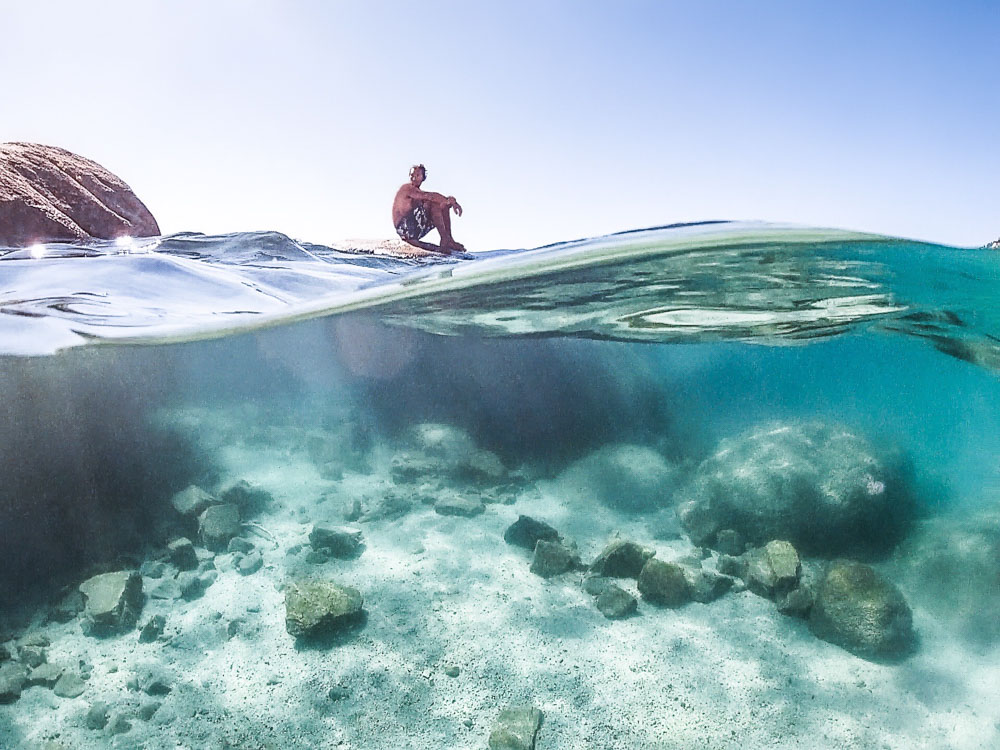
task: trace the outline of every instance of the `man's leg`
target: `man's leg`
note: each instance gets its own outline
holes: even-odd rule
[[[456,242],[452,236],[451,231],[450,209],[439,204],[431,204],[429,213],[434,226],[438,231],[441,237],[441,250],[465,250],[464,246]]]
[[[414,247],[428,251],[435,252],[445,252],[440,246],[414,239],[404,239],[404,242]]]

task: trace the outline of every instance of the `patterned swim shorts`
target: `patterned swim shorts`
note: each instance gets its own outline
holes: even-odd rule
[[[405,241],[410,240],[419,240],[429,233],[434,227],[430,217],[423,204],[418,203],[414,207],[411,212],[400,219],[395,228],[399,237]]]

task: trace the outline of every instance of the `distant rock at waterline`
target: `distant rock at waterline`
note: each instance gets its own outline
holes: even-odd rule
[[[537,733],[541,725],[542,719],[542,712],[532,707],[514,707],[503,710],[496,721],[490,734],[488,742],[488,750],[534,750]]]
[[[143,605],[143,594],[142,577],[135,571],[116,571],[95,576],[80,584],[79,588],[86,600],[85,604],[83,628],[85,633],[96,636],[103,636],[130,629],[135,626]]]
[[[289,584],[285,592],[286,630],[293,637],[306,639],[317,638],[336,632],[352,624],[362,615],[363,597],[357,589],[327,580],[315,579],[302,579]]]
[[[92,239],[115,239],[122,236],[145,237],[161,234],[156,220],[125,182],[95,162],[58,147],[28,143],[12,142],[0,144],[0,246],[19,247],[50,241],[74,241]]]
[[[896,659],[904,657],[915,649],[916,639],[912,624],[912,613],[901,592],[869,566],[854,562],[837,562],[830,567],[818,586],[808,621],[810,630],[818,637],[841,647],[861,657],[873,659]]]

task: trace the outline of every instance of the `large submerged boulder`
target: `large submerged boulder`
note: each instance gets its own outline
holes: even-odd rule
[[[567,495],[582,497],[587,500],[594,499],[610,507],[626,512],[635,513],[653,511],[672,505],[673,495],[679,473],[679,469],[651,447],[632,444],[617,444],[603,447],[575,462],[560,475],[557,481]]]
[[[956,511],[928,517],[918,522],[912,532],[896,551],[893,561],[893,576],[906,586],[911,599],[922,608],[930,611],[936,619],[949,625],[966,640],[983,647],[993,647],[1000,642],[1000,510],[992,508],[970,511]]]
[[[845,552],[886,550],[898,541],[912,517],[912,499],[903,465],[890,451],[880,450],[846,428],[818,423],[768,424],[738,438],[722,440],[717,451],[700,465],[676,512],[695,545],[714,545],[720,531],[736,532],[757,547],[776,539],[783,539],[807,553],[831,556]]]
[[[96,239],[113,239],[123,236],[155,236],[161,234],[156,220],[125,182],[96,163],[58,147],[27,143],[0,143],[0,246],[21,247],[40,242]]]

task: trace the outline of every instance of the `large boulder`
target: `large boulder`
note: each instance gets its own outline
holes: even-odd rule
[[[627,512],[642,512],[653,511],[671,505],[679,470],[652,447],[631,444],[608,445],[575,462],[558,477],[557,482],[564,493],[588,500],[594,499],[610,507]]]
[[[920,521],[894,554],[893,577],[904,585],[912,601],[923,609],[929,610],[937,620],[945,623],[965,640],[983,646],[1000,644],[1000,510],[990,508],[973,512],[953,512],[932,516]]]
[[[847,551],[885,550],[898,541],[912,517],[912,503],[901,461],[845,428],[817,423],[769,424],[740,437],[721,441],[717,451],[700,465],[692,482],[683,492],[677,511],[682,523],[695,545],[713,545],[721,531],[735,532],[757,547],[777,538],[787,540],[806,553],[832,556]]]
[[[857,562],[841,561],[831,565],[818,586],[808,620],[810,630],[818,637],[841,647],[863,658],[878,660],[894,660],[904,657],[913,651],[916,641],[910,608],[898,589],[869,566]]]
[[[96,163],[58,147],[14,142],[0,144],[0,246],[21,247],[48,241],[75,241],[91,239],[113,239],[123,236],[155,236],[161,234],[157,222],[146,207],[122,180]]]

